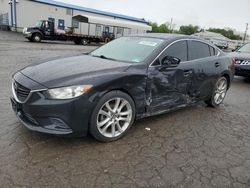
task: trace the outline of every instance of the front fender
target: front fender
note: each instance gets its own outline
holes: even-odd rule
[[[146,91],[146,74],[138,74],[122,73],[118,73],[120,74],[115,74],[103,76],[99,79],[95,80],[96,84],[96,85],[90,96],[90,101],[92,101],[96,103],[107,93],[113,90],[119,90],[124,92],[131,96],[131,97],[135,103],[137,115],[138,116],[142,115],[145,111]],[[98,84],[96,83],[99,82]]]

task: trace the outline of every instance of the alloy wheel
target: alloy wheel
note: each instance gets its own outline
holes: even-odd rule
[[[119,136],[124,132],[126,131],[130,124],[132,120],[132,116],[133,112],[132,113],[132,108],[129,102],[123,98],[118,97],[110,100],[105,103],[100,109],[97,116],[97,127],[99,132],[104,136],[110,138],[114,138]]]
[[[216,88],[214,96],[214,102],[218,105],[222,103],[225,98],[227,91],[228,86],[226,78],[222,77],[224,78],[222,78],[219,80],[218,81],[216,85]]]

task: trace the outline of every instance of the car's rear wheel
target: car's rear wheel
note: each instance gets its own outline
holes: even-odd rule
[[[120,91],[111,91],[102,97],[96,106],[94,110],[91,118],[90,127],[90,132],[98,141],[107,142],[114,141],[120,138],[125,135],[133,123],[135,118],[135,105],[133,101],[129,95]]]
[[[216,107],[220,105],[224,100],[225,99],[228,88],[228,83],[227,79],[223,76],[224,77],[219,78],[217,81],[213,90],[213,93],[210,99],[206,101],[205,101],[208,105],[212,107]]]

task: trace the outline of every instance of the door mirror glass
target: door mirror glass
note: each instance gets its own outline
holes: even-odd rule
[[[163,67],[164,66],[171,67],[176,67],[180,64],[181,60],[178,58],[170,56],[167,56],[163,58],[161,63]]]

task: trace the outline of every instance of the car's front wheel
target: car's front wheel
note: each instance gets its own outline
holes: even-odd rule
[[[32,36],[32,41],[35,42],[41,42],[42,37],[41,36],[39,33],[34,33]]]
[[[226,96],[228,88],[228,83],[227,79],[223,76],[224,77],[219,78],[216,83],[214,88],[213,91],[211,98],[209,100],[205,101],[208,105],[212,107],[216,107],[220,105],[224,100]]]
[[[95,107],[91,117],[90,128],[90,133],[98,140],[103,142],[107,142],[114,141],[120,138],[125,135],[133,123],[135,118],[135,105],[133,101],[130,96],[123,92],[119,91],[111,91],[102,97]]]

